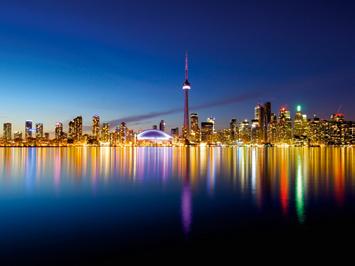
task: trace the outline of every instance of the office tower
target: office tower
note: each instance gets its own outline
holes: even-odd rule
[[[44,134],[44,139],[48,141],[49,139],[50,134],[47,132],[45,133]]]
[[[285,107],[281,107],[279,113],[278,129],[277,138],[277,142],[282,143],[290,143],[292,138],[292,125],[290,117],[290,111]]]
[[[178,127],[176,128],[172,128],[171,130],[171,134],[173,138],[178,138],[179,134],[179,128]]]
[[[213,120],[209,120],[211,121],[201,122],[201,141],[203,142],[212,143],[213,139],[214,127],[214,122]]]
[[[319,118],[315,115],[314,115],[312,120],[309,123],[309,132],[308,136],[310,141],[310,145],[319,145],[323,142],[322,125],[320,118]]]
[[[189,90],[191,89],[191,85],[189,81],[188,80],[188,55],[186,52],[185,59],[185,80],[183,84],[184,98],[184,115],[183,134],[183,138],[184,138],[186,142],[188,142],[190,130],[189,129]]]
[[[238,130],[237,119],[232,119],[230,122],[230,139],[233,143],[234,142],[238,139]]]
[[[246,119],[242,121],[239,126],[239,138],[243,143],[247,143],[250,142],[251,136],[251,127],[248,120]]]
[[[103,123],[102,125],[101,136],[101,140],[104,142],[108,142],[109,140],[109,123]]]
[[[301,107],[299,104],[297,107],[297,110],[295,114],[294,123],[294,133],[293,131],[294,138],[296,138],[305,137],[307,132],[306,132],[308,121],[307,122],[307,117],[306,115],[301,113]]]
[[[258,104],[254,109],[255,113],[254,118],[255,121],[252,121],[252,134],[255,134],[252,138],[255,143],[259,143],[263,142],[265,138],[264,134],[266,129],[266,117],[265,106]],[[257,122],[257,123],[254,122],[258,121]]]
[[[271,109],[271,102],[266,102],[264,105],[264,117],[263,134],[263,141],[264,143],[268,143],[270,142],[268,133],[271,121],[271,114],[272,116]]]
[[[68,133],[68,139],[72,144],[72,142],[75,138],[75,124],[74,120],[72,120],[69,122]]]
[[[28,138],[32,138],[32,121],[30,120],[26,120],[25,123],[25,139],[27,140]]]
[[[93,116],[92,121],[92,134],[94,137],[94,138],[98,139],[100,134],[100,117],[98,115],[94,115],[96,116]]]
[[[195,143],[199,143],[201,138],[201,134],[199,126],[198,115],[197,113],[191,113],[190,118],[191,123],[190,132],[190,141]]]
[[[271,113],[270,120],[270,122],[267,129],[267,142],[272,143],[278,142],[277,141],[277,132],[278,126],[277,115],[275,113]]]
[[[36,123],[35,128],[36,126],[36,139],[40,139],[43,138],[43,124],[41,123]]]
[[[82,137],[82,116],[78,116],[73,120],[74,122],[74,133],[75,137],[73,138],[77,141],[80,141]]]
[[[259,128],[263,128],[264,127],[265,115],[265,109],[263,105],[259,104],[254,108],[254,120],[257,120],[258,122],[258,126]]]
[[[165,125],[166,125],[164,120],[161,120],[159,126],[159,130],[161,131],[165,131]]]
[[[10,123],[4,123],[3,125],[3,129],[4,133],[3,131],[4,140],[6,141],[10,141],[12,138],[12,124]]]
[[[63,134],[63,124],[61,122],[57,122],[56,124],[55,131],[55,138],[56,140],[60,140],[62,138]]]
[[[119,129],[119,137],[120,143],[126,143],[127,137],[127,132],[128,130],[125,122],[121,122]]]
[[[250,139],[251,143],[255,144],[259,144],[261,142],[262,136],[262,127],[260,127],[260,121],[257,119],[253,119],[251,120],[251,124]]]
[[[270,124],[271,120],[271,102],[266,102],[264,105],[265,123],[266,125]]]
[[[153,130],[157,130],[158,128],[158,126],[157,125],[153,125],[152,128]]]

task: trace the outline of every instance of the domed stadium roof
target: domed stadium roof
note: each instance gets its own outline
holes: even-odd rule
[[[150,129],[152,130],[146,130],[137,135],[137,139],[140,140],[157,140],[164,141],[172,139],[172,137],[168,134],[162,131],[158,130]]]

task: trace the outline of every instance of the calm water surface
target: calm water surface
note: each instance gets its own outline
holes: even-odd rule
[[[352,228],[355,222],[355,148],[220,148],[110,148],[74,147],[70,148],[0,148],[0,248],[2,256],[11,259],[21,258],[30,261],[38,258],[51,260],[66,259],[77,262],[91,259],[99,261],[114,260],[128,254],[171,254],[178,252],[211,251],[240,244],[277,242],[296,240],[308,243],[316,240],[338,239],[355,236],[355,232]]]

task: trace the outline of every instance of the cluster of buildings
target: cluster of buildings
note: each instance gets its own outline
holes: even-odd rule
[[[38,123],[33,126],[33,122],[29,120],[25,121],[25,134],[19,131],[12,134],[12,123],[4,123],[3,128],[3,136],[0,141],[1,146],[54,146],[83,145],[108,146],[113,145],[130,144],[132,145],[136,143],[137,137],[137,133],[132,130],[129,130],[124,122],[117,126],[113,132],[110,129],[109,123],[104,123],[100,124],[100,117],[96,115],[92,118],[92,132],[83,132],[83,119],[81,115],[76,117],[68,123],[68,129],[65,133],[62,122],[57,122],[54,129],[54,133],[44,132],[42,123]]]
[[[355,121],[345,121],[344,115],[340,113],[335,113],[326,121],[315,116],[308,118],[298,105],[295,113],[292,118],[290,111],[285,107],[281,107],[277,114],[271,111],[271,102],[259,104],[254,108],[254,118],[250,120],[243,120],[231,119],[229,127],[217,130],[215,118],[211,117],[205,121],[199,122],[199,117],[197,113],[190,113],[188,117],[188,123],[181,128],[171,128],[171,132],[166,132],[166,124],[164,120],[150,129],[143,131],[129,129],[124,121],[112,130],[109,123],[100,123],[100,117],[96,115],[92,117],[92,123],[91,130],[83,130],[83,118],[79,115],[69,122],[65,132],[62,122],[56,122],[53,133],[45,132],[42,122],[34,124],[31,120],[25,121],[24,135],[21,131],[12,133],[12,123],[3,123],[3,136],[0,140],[0,146],[47,146],[90,145],[94,146],[147,145],[172,145],[176,146],[183,145],[283,145],[306,146],[335,145],[355,145]]]
[[[289,109],[285,107],[280,107],[278,114],[271,112],[271,103],[259,104],[254,108],[254,118],[250,120],[243,120],[231,119],[229,127],[224,129],[216,130],[214,118],[207,118],[207,121],[199,123],[197,113],[190,113],[190,123],[186,140],[181,140],[178,128],[172,129],[171,133],[177,143],[184,141],[190,144],[227,145],[266,145],[270,146],[275,145],[285,146],[289,145],[298,146],[310,146],[333,145],[343,146],[348,145],[355,145],[355,121],[345,121],[344,114],[338,113],[332,114],[328,120],[322,119],[314,115],[312,118],[308,118],[306,113],[302,113],[301,106],[297,106],[294,116],[292,117]]]
[[[57,122],[54,131],[54,135],[44,131],[42,123],[33,124],[31,120],[25,121],[24,136],[21,131],[12,133],[12,123],[3,123],[3,136],[0,140],[0,146],[64,146],[73,145],[112,146],[130,145],[134,146],[167,145],[175,146],[184,145],[291,145],[299,146],[343,145],[355,145],[355,121],[345,121],[344,115],[340,113],[334,113],[327,121],[314,116],[310,120],[298,105],[293,118],[287,107],[281,107],[278,113],[272,112],[271,103],[259,104],[254,108],[254,120],[242,120],[232,119],[228,128],[217,130],[215,124],[215,118],[211,117],[199,124],[198,113],[189,113],[189,93],[191,85],[188,79],[188,59],[186,54],[185,61],[185,80],[182,87],[184,94],[184,120],[182,128],[171,128],[170,134],[166,133],[166,125],[163,119],[158,125],[154,125],[152,129],[141,131],[135,131],[128,128],[125,122],[121,123],[111,131],[109,123],[100,123],[100,117],[96,115],[92,117],[91,132],[83,129],[83,121],[82,116],[78,116],[69,122],[67,132],[64,131],[62,122]]]

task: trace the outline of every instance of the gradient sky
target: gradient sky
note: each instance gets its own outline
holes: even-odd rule
[[[14,130],[23,130],[26,119],[44,123],[45,131],[52,131],[56,121],[66,122],[78,115],[82,115],[86,124],[90,124],[92,115],[99,114],[103,120],[113,120],[179,108],[183,109],[183,95],[181,87],[184,77],[184,52],[188,49],[190,58],[190,81],[192,85],[190,96],[191,110],[199,113],[201,121],[212,115],[216,118],[218,128],[225,126],[232,117],[239,119],[252,118],[254,104],[271,100],[274,112],[284,103],[293,111],[297,104],[302,104],[304,111],[311,115],[315,113],[324,119],[339,109],[349,119],[355,119],[355,4],[350,1],[184,1],[155,1],[55,0],[32,1],[0,0],[0,88],[1,92],[0,123],[10,121],[14,123]],[[154,118],[128,123],[129,127],[145,129],[165,118],[168,127],[180,126],[183,121],[182,113],[171,113]],[[253,92],[253,96],[232,103],[227,100],[241,96]],[[199,110],[194,110],[193,106],[208,104],[212,107]]]

